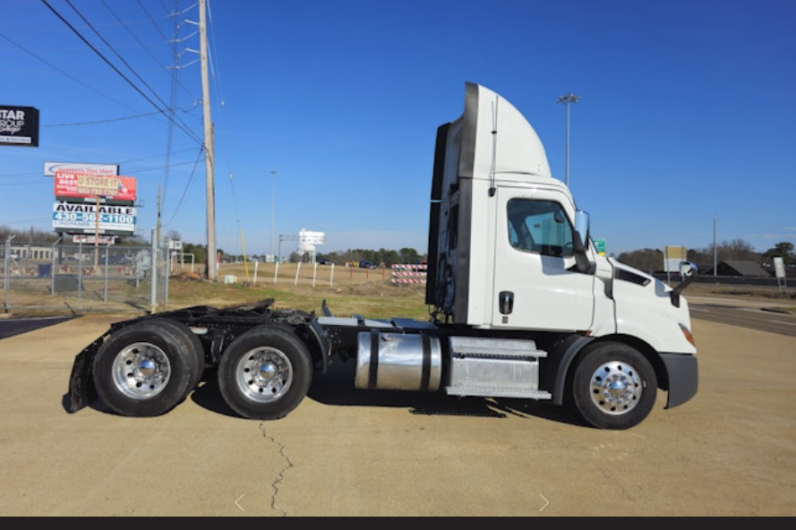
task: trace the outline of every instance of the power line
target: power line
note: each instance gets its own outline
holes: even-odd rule
[[[108,100],[113,102],[132,111],[137,110],[121,101],[111,97],[99,90],[44,59],[17,42],[0,32],[0,37],[27,54],[66,77],[74,81],[85,88],[100,95]],[[50,127],[73,126],[93,124],[131,119],[159,114],[163,114],[160,110],[150,113],[142,113],[127,117],[118,118],[114,118],[106,120],[98,120],[87,122],[79,122],[64,124],[43,124],[39,126],[45,128]],[[186,112],[189,109],[177,109]]]
[[[0,179],[8,178],[23,177],[27,178],[41,176],[41,173],[35,172],[23,172],[25,173],[5,174],[6,175],[0,174]],[[124,165],[129,163],[160,158],[166,155],[162,154],[160,155],[156,155],[125,160],[120,162],[119,165]],[[190,149],[184,149],[176,152],[172,154],[180,153],[192,152],[196,149],[192,148]],[[149,169],[145,169],[142,171],[147,171],[160,168],[151,168]],[[187,163],[180,163],[181,166]]]
[[[77,126],[92,125],[96,124],[117,122],[140,118],[160,114],[155,111],[153,112],[139,114],[131,116],[90,121],[86,122],[78,122],[54,124],[43,124],[39,126],[42,128],[51,128],[58,127]]]
[[[129,163],[131,162],[135,162],[157,158],[167,155],[165,154],[161,155],[156,155],[126,160],[121,162],[121,164]],[[191,148],[189,149],[184,149],[171,154],[179,153],[193,152],[195,148]]]
[[[200,150],[196,160],[194,162],[194,167],[191,173],[191,175],[184,189],[180,199],[177,206],[170,219],[166,226],[170,226],[182,206],[184,200],[188,190],[196,174],[196,169],[201,159],[204,152],[204,145]]]
[[[117,21],[150,57],[154,62],[164,70],[167,68],[160,63],[160,62],[138,38],[130,29],[128,25],[123,21],[119,17],[107,3],[103,0],[101,2]],[[150,20],[159,32],[165,42],[166,38],[160,31],[160,29],[149,14],[149,13],[145,11]]]
[[[174,123],[174,118],[173,109],[167,105],[157,93],[136,71],[116,50],[99,32],[82,14],[71,2],[70,0],[66,0],[66,2],[75,12],[100,39],[128,69],[160,102],[169,109],[170,113],[167,117]],[[95,47],[91,46],[93,50],[97,51]],[[153,104],[154,106],[160,110],[158,106]],[[187,130],[187,125],[186,127],[182,130]],[[138,92],[142,94],[144,94],[140,91]],[[104,56],[101,57],[105,60]],[[106,60],[109,65],[110,63]],[[121,73],[116,69],[117,72]]]
[[[48,128],[72,126],[78,126],[91,125],[123,121],[161,114],[155,110],[154,112],[144,113],[130,116],[100,120],[96,120],[84,122],[78,122],[55,124],[41,124],[40,128]],[[184,112],[189,112],[189,109],[175,109]]]
[[[172,39],[169,41],[151,14],[140,1],[136,2],[163,40],[172,44],[172,62],[175,67],[170,67],[171,86],[169,103],[167,107],[170,114],[173,118],[176,105],[178,87],[181,87],[192,95],[190,91],[179,82],[179,68],[176,67],[179,59],[179,52],[177,48],[180,26],[179,22],[175,17]],[[165,209],[170,173],[171,148],[173,139],[173,128],[174,120],[170,119],[168,127],[167,136],[167,148],[166,163],[164,168],[163,187],[163,195],[158,213],[158,225],[160,225],[161,210]],[[103,5],[111,12],[116,19],[160,67],[166,70],[167,68],[160,63],[157,58],[152,55],[147,48],[106,3],[102,0]],[[178,0],[175,0],[175,13],[178,6]],[[166,7],[161,4],[165,11]]]
[[[177,38],[179,34],[179,23],[175,17],[173,32],[174,32],[174,38],[171,42],[172,58],[172,63],[175,67],[171,69],[171,73],[170,77],[171,81],[170,100],[169,109],[176,107],[177,91],[177,87],[179,83],[179,71],[176,67],[179,57],[177,46]],[[173,126],[170,124],[168,128],[167,137],[167,154],[166,167],[163,180],[163,200],[158,210],[158,227],[160,227],[161,219],[161,212],[165,207],[171,164],[171,149],[173,138]],[[139,6],[149,15],[145,8],[139,1]],[[178,0],[175,0],[175,8],[177,5]],[[154,25],[154,20],[150,17]],[[160,229],[157,231],[159,236]]]
[[[65,24],[97,55],[137,92],[163,115],[170,119],[172,118],[162,109],[148,96],[142,91],[122,72],[114,65],[98,50],[70,23],[56,10],[45,0],[40,0],[49,9]],[[180,129],[197,142],[202,143],[202,140],[192,131],[182,124],[177,124]]]
[[[142,11],[146,14],[151,23],[160,34],[164,41],[167,40],[166,35],[162,32],[160,27],[155,21],[151,14],[147,11],[146,7],[142,4],[140,0],[137,1],[137,2]],[[161,3],[161,7],[166,11],[168,10]],[[175,0],[175,5],[177,1]]]
[[[0,188],[16,186],[44,186],[52,188],[52,184],[43,179],[37,178],[42,176],[40,173],[30,172],[28,173],[22,173],[6,175],[0,175]],[[163,166],[147,167],[132,167],[125,170],[125,174],[139,174],[154,171],[162,171],[167,166]],[[186,162],[170,163],[171,167],[183,166],[197,163],[193,161],[184,161]],[[15,179],[23,179],[21,180],[13,180]]]
[[[103,4],[119,23],[160,68],[165,71],[172,68],[164,65],[153,55],[149,49],[135,34],[124,21],[123,22],[108,4],[103,0],[102,1]],[[146,15],[148,19],[152,24],[160,35],[164,42],[169,42],[166,36],[161,29],[152,16],[139,1],[139,5]],[[195,99],[198,99],[188,88],[183,85],[180,85],[186,93]],[[175,0],[175,4],[179,1]]]
[[[1,33],[0,36],[1,37],[24,52],[68,78],[76,82],[82,86],[121,106],[133,111],[137,110],[118,100],[113,98],[91,86],[74,76],[52,64]]]
[[[134,168],[128,172],[138,174],[151,171],[159,171],[163,170],[168,166],[164,165],[160,166],[144,168]],[[169,163],[170,167],[183,166],[195,163],[191,161],[185,161],[187,162]]]

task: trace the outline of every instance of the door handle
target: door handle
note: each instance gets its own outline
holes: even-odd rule
[[[500,313],[504,315],[508,315],[512,313],[513,309],[514,293],[509,291],[503,291],[499,293],[499,307]]]

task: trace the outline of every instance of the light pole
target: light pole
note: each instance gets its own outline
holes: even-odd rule
[[[569,107],[571,103],[577,103],[581,98],[580,96],[576,96],[571,93],[565,96],[561,96],[557,99],[557,103],[563,103],[566,108],[566,155],[565,178],[566,185],[569,186],[569,158],[570,128],[570,111]]]
[[[270,173],[272,176],[272,207],[271,214],[272,212],[271,223],[271,235],[269,253],[275,261],[273,254],[274,233],[275,205],[275,185],[276,171],[271,169]]]
[[[714,214],[713,221],[713,276],[716,277],[717,275],[717,245],[716,241],[717,227],[717,219]]]

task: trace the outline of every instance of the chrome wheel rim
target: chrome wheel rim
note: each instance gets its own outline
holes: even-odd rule
[[[251,350],[241,358],[236,368],[236,380],[239,390],[251,400],[262,403],[266,403],[276,401],[283,397],[290,387],[293,379],[293,370],[288,358],[282,351],[271,347],[261,347]]]
[[[590,393],[594,404],[605,413],[613,415],[625,414],[634,409],[639,402],[642,394],[642,383],[638,373],[631,365],[616,361],[605,363],[598,367],[592,375],[590,383]]]
[[[140,400],[149,399],[161,393],[166,387],[169,381],[171,373],[171,365],[167,355],[162,349],[153,344],[145,342],[138,342],[125,347],[114,359],[112,370],[115,386],[123,394],[133,399]]]

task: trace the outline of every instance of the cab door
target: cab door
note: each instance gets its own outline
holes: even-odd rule
[[[552,191],[511,188],[499,188],[497,194],[495,253],[492,323],[493,327],[536,329],[563,331],[587,330],[591,327],[594,311],[594,275],[576,272],[573,246],[573,221],[560,201],[561,195]]]

